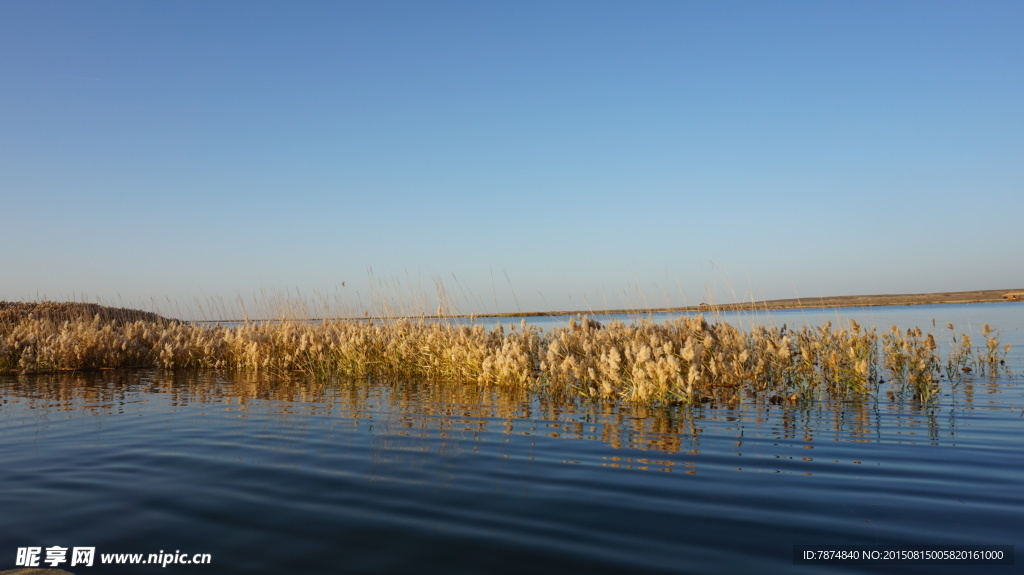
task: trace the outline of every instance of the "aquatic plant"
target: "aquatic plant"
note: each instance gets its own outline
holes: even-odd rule
[[[586,316],[573,317],[566,327],[544,332],[524,322],[491,328],[422,319],[372,320],[249,320],[233,325],[206,325],[156,318],[38,314],[29,312],[0,323],[0,374],[143,367],[170,370],[240,370],[276,374],[297,372],[320,378],[416,380],[511,387],[597,398],[621,398],[634,403],[735,403],[743,393],[785,402],[876,395],[886,379],[890,395],[926,403],[936,398],[941,371],[954,382],[968,372],[993,373],[1004,365],[1009,346],[1000,346],[997,332],[986,325],[981,332],[986,344],[976,349],[968,333],[954,334],[944,363],[934,337],[916,328],[903,331],[894,326],[882,335],[853,321],[849,328],[834,328],[831,324],[797,329],[758,326],[746,331],[723,322],[710,323],[702,314],[661,323],[643,321],[629,325],[617,320],[604,325]]]

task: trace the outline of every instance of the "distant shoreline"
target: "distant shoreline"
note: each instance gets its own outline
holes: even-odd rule
[[[484,313],[476,314],[417,315],[374,317],[331,318],[341,320],[403,319],[482,318],[486,317],[507,318],[589,315],[679,313],[829,308],[980,303],[1003,302],[1007,294],[1019,294],[1018,302],[1024,300],[1024,289],[1014,289],[906,294],[860,295],[796,298],[717,304],[702,303],[696,306],[596,310],[511,312],[491,314]],[[169,321],[153,313],[111,308],[102,305],[68,302],[0,302],[0,324],[11,324],[30,313],[67,319],[77,316],[91,317],[99,313],[105,320],[114,318],[131,320],[140,319]],[[188,323],[232,323],[244,320],[221,319],[217,320],[194,320]],[[311,321],[322,320],[326,318],[302,318]]]
[[[729,311],[744,311],[823,308],[954,304],[975,303],[987,303],[1009,301],[1003,296],[1013,293],[1024,294],[1024,289],[1006,289],[1004,290],[981,290],[958,292],[943,292],[912,294],[857,295],[782,299],[718,304],[703,303],[697,306],[651,308],[616,310],[561,311],[555,312],[521,312],[487,315],[477,313],[475,317],[516,317],[576,315],[580,314],[595,315],[630,313],[675,313]],[[470,317],[469,315],[445,317]]]
[[[720,304],[700,304],[695,306],[594,310],[509,312],[492,314],[484,313],[475,314],[415,315],[360,318],[333,318],[361,320],[378,319],[508,318],[612,315],[617,314],[688,313],[701,312],[742,311],[859,307],[914,305],[928,305],[1001,302],[1008,301],[1004,296],[1013,293],[1024,295],[1024,288],[1019,289],[981,290],[958,292],[943,292],[910,294],[855,295],[781,299]],[[315,321],[325,318],[309,318]],[[217,323],[212,321],[202,323]]]

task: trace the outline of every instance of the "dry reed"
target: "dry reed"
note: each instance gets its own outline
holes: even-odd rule
[[[994,373],[1003,365],[1009,346],[1000,347],[996,331],[984,326],[985,347],[975,348],[968,334],[954,335],[944,363],[934,337],[916,328],[903,332],[895,327],[881,335],[852,321],[850,328],[836,329],[829,323],[816,328],[755,327],[746,332],[727,323],[710,323],[701,315],[658,324],[647,321],[629,325],[616,320],[605,326],[586,316],[574,317],[567,326],[544,333],[525,322],[495,329],[423,320],[315,320],[246,321],[233,326],[208,326],[156,318],[95,313],[92,317],[27,312],[0,322],[0,373],[31,373],[114,368],[205,369],[276,373],[301,372],[320,377],[400,379],[503,386],[593,397],[620,398],[636,403],[736,403],[742,394],[763,396],[774,402],[871,396],[882,392],[927,403],[935,397],[941,374],[956,382],[965,372]]]

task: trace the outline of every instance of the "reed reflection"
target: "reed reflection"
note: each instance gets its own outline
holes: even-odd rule
[[[286,422],[295,418],[322,418],[330,430],[340,425],[369,435],[378,457],[389,451],[416,452],[437,451],[441,456],[501,451],[501,437],[529,442],[569,440],[599,442],[617,450],[651,451],[683,458],[645,457],[605,457],[602,464],[633,469],[696,472],[700,454],[707,449],[723,451],[723,438],[730,438],[740,456],[745,442],[756,436],[789,445],[802,443],[808,448],[825,441],[868,443],[881,441],[937,444],[957,438],[959,419],[973,410],[997,408],[1004,382],[990,378],[976,381],[967,377],[954,386],[947,385],[939,403],[920,405],[887,396],[816,402],[775,402],[773,398],[749,392],[737,401],[691,405],[651,405],[582,398],[565,394],[541,394],[518,388],[426,382],[390,382],[327,380],[298,376],[276,377],[204,372],[166,372],[157,370],[117,371],[0,376],[4,413],[22,409],[92,416],[180,409],[196,404],[223,408],[224,417],[245,418],[254,413]],[[715,440],[705,447],[707,428],[714,427]]]

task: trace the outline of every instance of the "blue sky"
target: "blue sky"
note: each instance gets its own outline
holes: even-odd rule
[[[255,1],[91,2],[10,0],[0,3],[0,196],[2,211],[0,300],[73,299],[163,308],[272,297],[320,297],[358,309],[375,300],[434,310],[439,283],[454,310],[468,313],[686,305],[705,301],[1024,287],[1024,246],[1019,233],[1024,201],[1024,4],[1018,2],[767,2],[441,1],[277,2]]]

